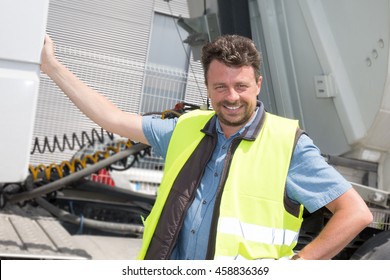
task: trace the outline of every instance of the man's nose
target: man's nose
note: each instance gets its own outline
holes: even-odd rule
[[[239,100],[239,94],[235,89],[235,88],[231,87],[233,88],[229,88],[228,91],[226,98],[229,102],[234,102],[238,100]]]

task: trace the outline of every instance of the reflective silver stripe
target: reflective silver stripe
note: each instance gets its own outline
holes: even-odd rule
[[[242,222],[238,218],[234,218],[220,217],[218,225],[218,232],[220,233],[233,235],[237,236],[242,237],[246,240],[250,241],[263,243],[271,245],[285,245],[290,246],[294,242],[298,240],[299,232],[288,230],[271,228]]]

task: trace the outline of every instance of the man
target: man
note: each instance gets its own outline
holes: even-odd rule
[[[199,110],[185,114],[179,118],[164,120],[154,117],[143,117],[121,111],[104,97],[81,82],[55,58],[51,39],[47,36],[42,53],[42,69],[88,117],[107,130],[139,142],[151,145],[155,151],[166,159],[163,179],[158,192],[158,197],[151,213],[144,222],[145,230],[139,259],[278,259],[282,258],[301,259],[330,259],[343,249],[372,219],[372,215],[364,202],[345,179],[324,161],[318,149],[307,135],[300,133],[297,121],[282,118],[265,112],[264,105],[256,100],[261,88],[260,56],[252,41],[241,36],[226,35],[203,47],[202,61],[208,94],[214,111]],[[334,214],[318,237],[294,256],[293,249],[296,244],[302,220],[303,206],[311,212],[325,206]]]

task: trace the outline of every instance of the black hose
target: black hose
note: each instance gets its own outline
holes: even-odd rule
[[[74,215],[53,205],[44,199],[38,196],[35,200],[40,206],[48,211],[59,219],[63,221],[78,225],[82,225],[89,228],[115,232],[132,234],[141,235],[144,229],[142,225],[117,223],[102,221],[95,220]]]
[[[99,230],[119,233],[126,234],[142,235],[144,229],[143,225],[135,224],[130,224],[118,223],[103,221],[96,220],[82,217],[83,216],[77,216],[59,208],[50,203],[43,198],[37,197],[34,201],[40,206],[62,221],[77,225]],[[27,180],[26,187],[28,191],[33,191],[33,184],[32,180]]]
[[[42,154],[47,151],[53,153],[57,150],[62,152],[66,149],[73,150],[77,148],[82,148],[88,145],[93,145],[97,143],[105,143],[105,134],[112,142],[114,138],[114,134],[100,129],[99,133],[97,129],[92,129],[90,136],[84,131],[81,132],[81,137],[74,133],[73,132],[71,138],[64,134],[62,137],[62,142],[56,134],[50,142],[48,137],[44,137],[43,143],[40,143],[39,139],[36,137],[33,144],[33,147],[30,153],[31,155],[37,152]]]

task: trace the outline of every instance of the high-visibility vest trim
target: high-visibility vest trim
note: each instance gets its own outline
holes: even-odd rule
[[[221,261],[238,260],[249,260],[243,256],[239,254],[238,255],[232,256],[217,256],[216,255],[215,260]],[[280,258],[277,260],[288,260],[291,258],[288,256]],[[268,258],[263,258],[259,259],[254,259],[257,260],[276,260],[272,258],[266,259]]]
[[[271,245],[285,245],[289,246],[298,240],[299,232],[295,232],[290,230],[284,229],[278,229],[261,226],[258,225],[245,223],[236,218],[220,217],[218,226],[217,233],[233,235],[238,237],[242,237],[244,240],[263,243]]]

